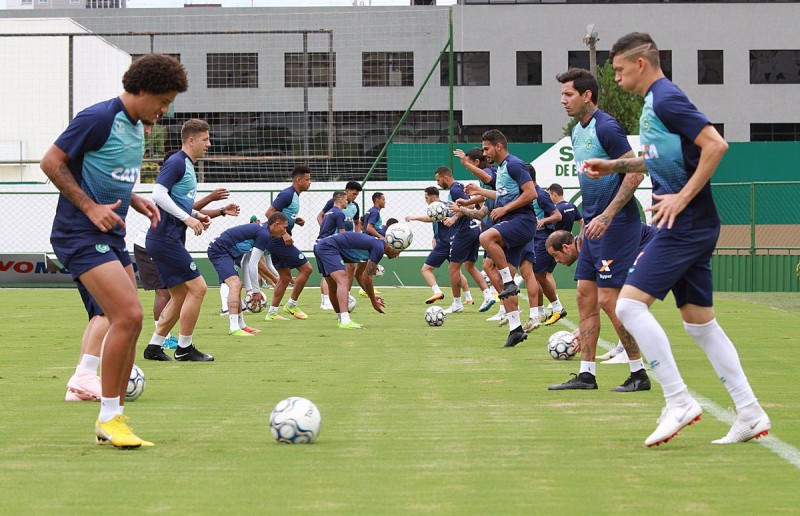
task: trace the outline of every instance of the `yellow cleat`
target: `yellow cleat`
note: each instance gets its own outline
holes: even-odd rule
[[[248,332],[243,329],[238,329],[234,331],[229,333],[230,336],[245,337],[251,337],[254,335],[249,332]]]
[[[296,305],[291,308],[288,304],[283,307],[284,312],[288,313],[297,319],[303,320],[308,319],[308,316]]]
[[[437,301],[443,300],[445,296],[444,294],[440,292],[441,293],[436,293],[434,294],[425,301],[426,304],[431,304]]]
[[[340,329],[350,330],[359,329],[363,329],[364,327],[360,324],[353,321],[348,322],[350,323],[344,324],[340,322],[337,323],[337,327]]]
[[[369,296],[365,290],[361,289],[359,289],[359,296],[364,297],[369,297]],[[373,287],[374,293],[375,295],[379,295],[382,293],[377,288]]]
[[[554,311],[547,320],[543,322],[543,325],[548,326],[553,324],[562,319],[566,318],[568,312],[564,309],[558,312]]]
[[[129,449],[138,448],[142,446],[153,446],[153,443],[143,440],[136,436],[127,424],[128,417],[119,414],[107,422],[103,422],[97,421],[95,426],[96,438],[96,442],[101,445],[110,444],[118,448]]]
[[[277,313],[275,313],[271,312],[266,314],[265,319],[267,321],[283,321],[288,320]]]

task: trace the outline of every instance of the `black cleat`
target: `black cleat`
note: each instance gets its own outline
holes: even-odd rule
[[[509,297],[517,295],[519,293],[519,289],[515,282],[513,281],[504,284],[504,289],[497,295],[501,299],[505,299]]]
[[[651,389],[651,383],[645,369],[640,370],[630,374],[623,384],[611,390],[611,392],[625,392],[648,391]]]
[[[595,376],[587,372],[576,375],[572,374],[574,377],[563,383],[549,386],[547,390],[593,390],[598,388],[596,381]]]
[[[172,358],[167,355],[163,350],[161,346],[150,344],[144,348],[143,355],[144,359],[158,361],[172,361]]]
[[[185,348],[178,347],[175,351],[174,355],[175,361],[209,362],[214,361],[214,357],[210,355],[200,352],[193,344]]]
[[[528,335],[523,331],[521,327],[518,327],[510,332],[506,342],[503,346],[503,348],[507,348],[515,346],[521,342],[527,339]]]

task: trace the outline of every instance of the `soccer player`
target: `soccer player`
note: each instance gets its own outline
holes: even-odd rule
[[[579,221],[579,233],[582,233],[584,226],[584,221],[580,210],[571,202],[565,200],[564,197],[563,187],[557,183],[553,183],[547,189],[551,199],[562,216],[562,220],[555,224],[555,230],[565,230],[572,232],[575,221]]]
[[[166,113],[179,92],[187,91],[188,83],[184,68],[175,58],[159,54],[148,54],[134,61],[123,77],[124,92],[118,97],[86,108],[77,115],[41,160],[41,168],[60,192],[50,243],[63,266],[69,269],[75,281],[82,284],[108,319],[109,327],[105,334],[101,365],[102,386],[100,410],[95,427],[96,442],[122,448],[135,448],[152,444],[137,437],[127,424],[127,417],[123,415],[125,394],[143,318],[130,257],[125,247],[125,219],[129,206],[150,218],[152,227],[159,222],[159,212],[153,204],[132,192],[141,167],[143,152],[143,122],[153,123]],[[86,304],[87,312],[93,317],[92,308]]]
[[[229,336],[248,337],[261,332],[260,330],[247,326],[243,317],[241,302],[241,292],[243,285],[236,270],[236,261],[241,259],[241,267],[243,275],[252,289],[251,304],[260,304],[263,300],[258,281],[258,270],[270,237],[281,238],[287,229],[288,219],[280,212],[275,212],[268,219],[266,225],[251,223],[240,225],[226,230],[209,245],[207,254],[218,275],[220,284],[228,285]]]
[[[380,192],[375,192],[372,196],[373,206],[367,210],[362,218],[362,225],[364,233],[371,235],[377,238],[384,239],[386,228],[383,223],[379,212],[385,207],[386,202],[384,194]]]
[[[359,194],[362,190],[362,186],[356,181],[348,181],[345,186],[345,192],[348,201],[346,207],[342,210],[345,217],[345,230],[361,232],[362,228],[360,216],[360,208],[356,200]],[[320,308],[324,310],[333,310],[328,294],[327,283],[322,277],[320,286],[322,299]],[[317,217],[317,222],[321,226],[325,213],[330,210],[333,205],[333,199],[329,199]],[[347,263],[346,268],[351,287],[355,272],[355,264]]]
[[[346,226],[345,223],[346,216],[343,211],[349,202],[345,191],[335,191],[331,199],[332,203],[330,207],[326,206],[327,209],[323,209],[322,216],[320,220],[320,231],[316,241],[336,233],[345,231]],[[321,303],[320,308],[324,310],[333,310],[328,293],[327,284],[326,280],[322,278],[320,287],[321,291]]]
[[[645,446],[659,445],[672,439],[682,428],[699,420],[702,413],[701,405],[691,396],[675,362],[667,335],[649,310],[653,302],[672,291],[686,331],[704,351],[736,405],[737,417],[728,434],[712,442],[719,444],[744,442],[767,434],[771,427],[770,419],[758,402],[742,368],[736,348],[715,319],[712,300],[712,278],[710,262],[720,231],[720,222],[711,192],[710,179],[728,147],[711,123],[661,71],[657,46],[649,34],[636,32],[622,37],[612,46],[611,55],[616,81],[622,89],[643,96],[645,100],[640,121],[640,135],[643,151],[643,157],[620,159],[592,159],[584,161],[583,168],[593,178],[615,173],[650,173],[653,183],[652,221],[660,231],[633,263],[619,297],[616,312],[623,324],[640,345],[663,389],[666,404],[654,432],[645,439]]]
[[[282,212],[287,218],[288,224],[286,233],[280,238],[270,237],[268,247],[273,263],[279,274],[279,280],[274,289],[271,305],[264,319],[270,321],[286,320],[277,313],[285,291],[292,280],[291,269],[298,268],[298,274],[294,281],[293,290],[289,300],[282,310],[298,319],[303,320],[309,318],[299,307],[297,302],[313,269],[305,257],[293,243],[291,234],[295,224],[302,227],[305,223],[304,219],[298,216],[300,205],[299,194],[310,189],[311,181],[311,170],[306,165],[296,165],[292,172],[292,184],[278,194],[266,212],[267,220],[274,212]]]
[[[365,264],[362,275],[363,284],[373,307],[378,313],[384,313],[383,308],[385,304],[383,298],[375,294],[373,285],[372,276],[377,272],[377,265],[385,254],[391,259],[399,255],[400,251],[389,246],[385,241],[369,235],[353,232],[342,232],[329,236],[317,242],[314,248],[314,252],[319,272],[327,280],[332,303],[338,319],[337,327],[341,329],[362,329],[363,326],[350,319],[348,308],[349,285],[343,262],[350,260],[351,251],[356,250],[366,251],[369,256]]]
[[[197,185],[195,163],[205,155],[210,145],[209,126],[204,120],[190,119],[183,124],[181,132],[182,144],[181,150],[166,160],[156,180],[152,196],[161,213],[161,220],[157,227],[149,229],[146,240],[146,249],[156,265],[162,283],[169,290],[170,298],[159,317],[157,327],[143,353],[144,359],[169,362],[170,358],[161,347],[170,331],[180,319],[178,345],[173,355],[176,361],[209,362],[214,360],[213,356],[201,352],[193,344],[193,334],[207,288],[205,281],[185,246],[187,226],[198,237],[210,224],[211,216],[193,208]],[[221,208],[214,215],[225,216],[225,209]]]

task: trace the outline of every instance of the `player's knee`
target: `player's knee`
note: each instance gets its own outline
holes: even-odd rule
[[[638,317],[648,310],[647,304],[631,299],[619,298],[616,303],[615,312],[619,320],[626,326],[631,322],[635,321]]]

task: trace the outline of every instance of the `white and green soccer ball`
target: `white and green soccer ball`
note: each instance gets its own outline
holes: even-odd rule
[[[442,201],[436,201],[429,204],[427,208],[427,214],[430,219],[435,222],[438,222],[446,218],[447,214],[447,206]]]
[[[348,311],[352,313],[355,309],[357,305],[357,301],[355,297],[351,295],[348,295]]]
[[[560,360],[570,360],[576,355],[575,346],[576,348],[575,338],[571,332],[562,330],[552,334],[548,340],[548,352],[553,359]]]
[[[408,248],[411,244],[413,240],[413,235],[409,226],[402,223],[395,223],[386,230],[385,239],[388,245],[394,249],[402,251]]]
[[[133,365],[127,386],[125,397],[126,401],[135,401],[142,395],[146,384],[146,379],[144,373],[137,365]]]
[[[310,400],[300,397],[290,397],[279,402],[271,412],[270,419],[270,429],[273,436],[278,442],[288,444],[309,444],[314,442],[319,435],[321,428],[321,415],[318,409]]]
[[[441,307],[437,306],[431,306],[426,310],[425,315],[425,320],[428,325],[432,327],[438,327],[443,325],[445,321],[446,317],[446,313]]]

